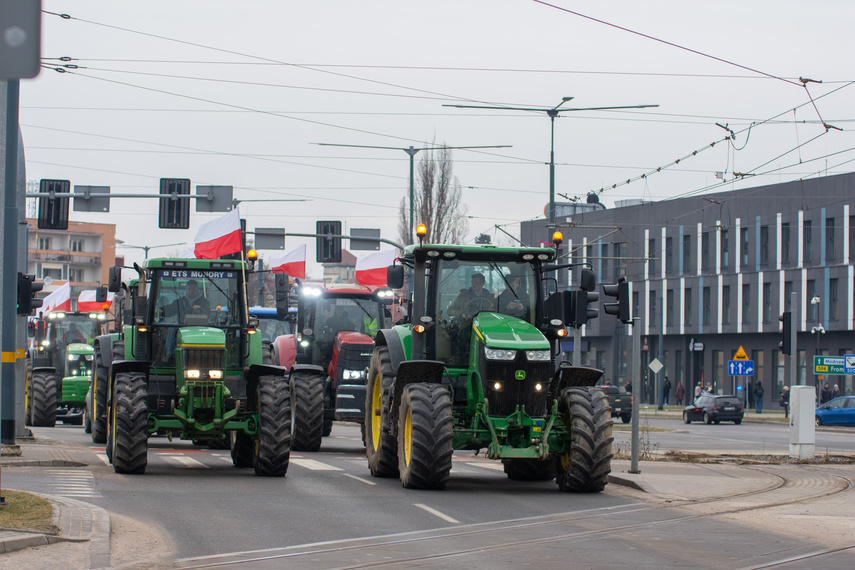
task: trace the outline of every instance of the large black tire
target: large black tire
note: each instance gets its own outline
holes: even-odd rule
[[[230,433],[231,449],[231,456],[233,463],[236,468],[248,468],[253,466],[253,459],[255,452],[255,441],[252,437],[245,433],[236,431]]]
[[[95,345],[95,371],[92,382],[92,396],[91,400],[92,424],[91,438],[94,443],[107,443],[107,424],[106,411],[107,397],[109,382],[109,370],[110,362],[104,362],[101,353],[100,347]]]
[[[691,419],[690,419],[687,411],[684,411],[683,414],[683,420],[685,424],[689,424],[691,423]]]
[[[291,408],[289,384],[285,378],[269,375],[259,377],[258,392],[259,433],[253,460],[255,474],[259,476],[282,477],[286,474],[289,465],[291,445]]]
[[[132,474],[144,474],[147,464],[148,415],[147,394],[147,386],[145,374],[137,372],[123,372],[116,374],[111,405],[112,459],[115,473]]]
[[[294,372],[291,376],[290,381],[292,417],[291,430],[291,449],[298,451],[318,451],[322,443],[324,423],[324,397],[323,392],[324,376],[303,372]]]
[[[622,414],[621,419],[624,424],[627,424],[631,422],[631,415],[623,415]]]
[[[448,388],[438,384],[414,383],[406,386],[401,397],[398,422],[398,454],[400,479],[405,488],[422,489],[441,489],[446,486],[452,466],[453,438],[452,402]]]
[[[322,432],[323,437],[327,437],[331,434],[333,423],[333,419],[329,418],[324,418],[323,423],[323,434]]]
[[[88,406],[84,405],[84,409],[82,418],[83,426],[84,433],[91,434],[92,428],[92,424],[90,419]]]
[[[31,408],[31,425],[45,427],[54,427],[56,423],[58,378],[56,374],[41,372],[37,372],[32,375],[32,400],[30,404]]]
[[[594,387],[571,387],[562,391],[559,402],[559,409],[564,424],[570,433],[569,449],[567,453],[556,454],[556,480],[562,492],[599,492],[603,490],[608,480],[612,456],[612,422],[608,397],[602,390]]]
[[[374,477],[393,477],[398,475],[398,443],[392,431],[390,415],[391,389],[395,379],[388,348],[384,346],[374,348],[370,362],[366,391],[365,420],[366,444],[366,452],[369,468]]]
[[[543,461],[535,459],[503,459],[504,470],[509,479],[520,481],[548,481],[554,479],[556,472],[555,461],[552,457]]]
[[[26,362],[25,391],[25,409],[24,418],[25,426],[32,426],[32,359],[27,355]]]

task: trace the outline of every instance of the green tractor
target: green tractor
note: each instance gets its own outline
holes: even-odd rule
[[[94,361],[94,350],[91,344],[100,331],[106,319],[104,312],[75,312],[51,311],[46,317],[34,319],[28,323],[28,334],[33,337],[32,346],[28,352],[25,397],[25,423],[29,426],[55,426],[57,421],[75,425],[84,424],[84,402],[91,380]]]
[[[391,288],[402,288],[405,266],[412,269],[413,298],[410,323],[378,331],[367,380],[366,408],[367,454],[370,472],[377,477],[399,477],[406,488],[444,488],[449,480],[453,450],[485,450],[485,457],[502,461],[508,478],[515,480],[555,480],[562,492],[601,492],[607,483],[612,455],[612,420],[607,396],[595,386],[603,371],[561,363],[556,365],[555,341],[568,333],[564,324],[571,322],[569,290],[546,295],[548,285],[555,289],[556,280],[547,273],[567,266],[547,265],[556,257],[553,249],[447,245],[408,245],[399,265],[390,266],[386,281]],[[592,270],[582,271],[582,289],[592,291],[596,279]]]
[[[290,460],[291,414],[289,383],[284,368],[262,363],[262,335],[257,333],[258,318],[249,316],[246,299],[246,264],[240,260],[168,259],[148,259],[143,267],[134,265],[139,277],[123,286],[120,267],[111,268],[109,290],[115,292],[124,289],[122,333],[102,336],[95,340],[96,371],[92,391],[93,417],[93,440],[103,437],[108,457],[117,473],[142,474],[147,466],[148,437],[157,435],[186,440],[228,443],[235,467],[253,467],[257,476],[284,477]]]

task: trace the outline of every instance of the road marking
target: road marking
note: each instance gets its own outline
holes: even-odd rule
[[[354,475],[345,473],[344,475],[368,485],[375,486],[378,484],[374,482]]]
[[[461,522],[441,512],[426,505],[417,503],[413,505],[447,522],[454,524],[459,524]]]
[[[163,458],[169,462],[178,464],[184,467],[195,468],[209,468],[208,466],[195,459],[188,457],[167,455]]]
[[[310,459],[296,459],[292,457],[290,462],[307,469],[314,470],[337,471],[343,471],[343,469],[323,463]]]
[[[96,452],[95,454],[97,458],[101,460],[105,465],[109,466],[111,465],[107,456],[106,453],[102,452]]]
[[[88,471],[83,471],[63,469],[52,469],[46,471],[58,480],[48,482],[47,486],[52,491],[62,496],[71,497],[86,497],[95,498],[103,496],[94,488],[94,475]]]
[[[481,463],[473,462],[466,462],[465,465],[471,466],[504,472],[504,465],[499,462],[494,462],[485,462]]]

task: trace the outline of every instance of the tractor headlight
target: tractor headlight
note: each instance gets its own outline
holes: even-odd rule
[[[201,373],[200,370],[196,369],[187,369],[189,370],[185,370],[185,378],[195,379],[199,379],[201,377]]]
[[[549,350],[531,350],[526,352],[526,356],[529,361],[550,361],[550,354]]]
[[[223,375],[223,371],[221,370],[209,370],[209,378],[217,380],[222,379]]]
[[[349,370],[345,369],[343,372],[343,380],[357,380],[366,378],[366,374],[365,370]]]
[[[485,348],[485,354],[486,358],[492,360],[511,361],[516,358],[516,350],[498,349]]]
[[[85,360],[88,361],[94,361],[94,355],[92,354],[88,354],[86,355],[85,356]]]
[[[71,354],[68,355],[68,360],[74,362],[72,361],[76,361],[79,357],[79,355]]]

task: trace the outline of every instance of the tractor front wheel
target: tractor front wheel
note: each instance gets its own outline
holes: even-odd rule
[[[391,388],[395,378],[388,347],[379,346],[374,349],[371,358],[367,383],[365,413],[366,453],[371,474],[376,477],[393,477],[398,475],[397,441],[392,432],[390,414]]]
[[[40,372],[37,372],[32,375],[32,398],[30,403],[31,411],[31,423],[33,426],[54,427],[56,423],[57,401],[57,390],[58,378],[56,374]]]
[[[302,372],[296,372],[291,375],[292,437],[291,448],[296,451],[318,451],[322,443],[324,424],[324,405],[323,388],[324,378],[320,375]]]
[[[414,383],[406,386],[403,392],[399,409],[398,428],[398,456],[400,477],[404,487],[418,489],[442,489],[447,485],[452,464],[452,445],[453,433],[452,402],[448,388],[438,384]]]
[[[286,474],[289,465],[291,445],[291,406],[289,385],[285,378],[269,375],[259,377],[258,390],[258,396],[259,430],[257,443],[254,447],[253,465],[257,476],[282,477]]]
[[[147,465],[148,413],[147,397],[148,393],[145,374],[138,372],[122,372],[116,374],[114,391],[111,404],[112,414],[111,430],[112,440],[112,460],[115,473],[132,474],[144,474]]]
[[[95,371],[91,387],[92,396],[90,404],[91,410],[91,419],[92,425],[91,438],[94,443],[107,443],[107,427],[106,408],[109,379],[109,362],[105,362],[101,355],[101,351],[99,346],[95,346]]]
[[[555,478],[556,471],[554,459],[550,458],[546,460],[530,459],[503,459],[504,470],[509,479],[520,481],[548,481]]]
[[[594,387],[571,387],[562,391],[559,402],[559,409],[564,424],[569,433],[569,452],[556,455],[557,482],[561,491],[568,492],[598,492],[603,490],[607,482],[612,456],[612,422],[608,397],[603,391]]]

